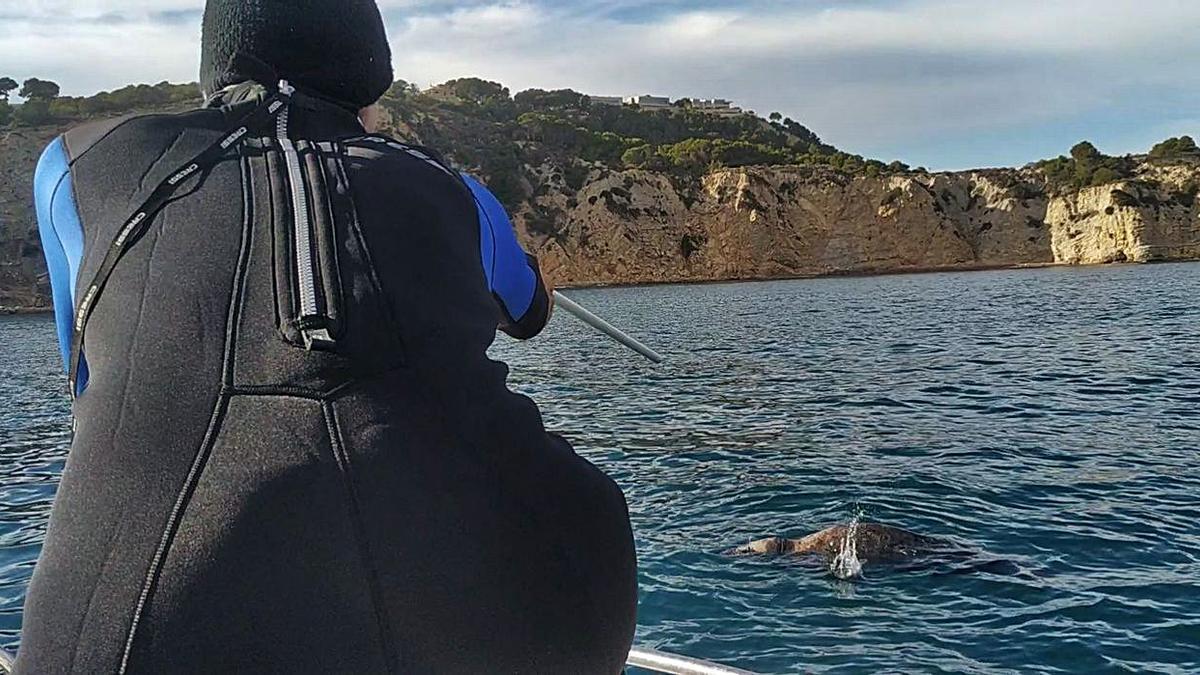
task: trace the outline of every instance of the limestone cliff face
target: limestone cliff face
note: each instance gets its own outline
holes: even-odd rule
[[[515,213],[519,234],[528,249],[538,254],[551,277],[559,284],[618,284],[802,277],[819,275],[979,268],[1040,264],[1079,264],[1200,259],[1200,164],[1142,165],[1134,179],[1062,194],[1050,194],[1043,175],[1032,169],[1005,169],[933,174],[910,173],[857,178],[822,167],[796,166],[729,169],[686,178],[638,170],[619,171],[577,162],[567,167],[548,160],[543,166],[522,168],[521,184],[530,197]],[[0,132],[0,307],[48,307],[49,295],[31,200],[33,170],[41,150],[60,130],[51,128]]]
[[[1198,172],[1173,167],[1154,171],[1159,187],[1154,189],[1140,183],[1124,183],[1089,189],[1051,200],[1046,218],[1052,223],[1052,247],[1056,261],[1069,264],[1085,264],[1119,262],[1148,262],[1165,260],[1200,259],[1200,223],[1195,183]]]
[[[56,129],[22,129],[10,131],[0,130],[0,308],[36,308],[49,306],[49,287],[32,205],[33,173],[42,150],[57,133]]]
[[[562,283],[607,284],[766,278],[1063,263],[1068,264],[1200,259],[1200,207],[1193,186],[1200,182],[1200,167],[1146,168],[1139,179],[1052,197],[1039,173],[1027,169],[881,177],[854,177],[813,167],[758,167],[714,172],[693,183],[678,184],[666,176],[641,171],[607,172],[597,169],[578,193],[564,187],[549,170],[536,174],[546,179],[532,205],[517,216],[526,243],[542,257],[547,270]]]

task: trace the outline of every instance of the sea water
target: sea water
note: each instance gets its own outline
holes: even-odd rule
[[[548,424],[623,485],[634,521],[642,574],[638,642],[763,672],[1133,672],[1200,673],[1200,264],[1032,270],[578,291],[570,295],[669,357],[654,367],[560,313],[543,336],[526,344],[500,338],[492,354],[513,364],[512,386],[540,402]],[[13,646],[19,640],[20,608],[69,440],[68,412],[52,323],[48,317],[7,317],[0,323],[0,641]],[[864,521],[883,522],[946,540],[972,555],[863,567],[852,581],[837,579],[825,562],[782,557],[733,557],[724,552],[751,539],[775,535],[798,537],[860,513]]]

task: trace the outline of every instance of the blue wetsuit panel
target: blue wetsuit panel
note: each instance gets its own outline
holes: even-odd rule
[[[536,272],[531,268],[527,255],[518,243],[512,223],[504,208],[493,194],[477,180],[463,173],[463,178],[473,194],[478,208],[481,231],[481,258],[490,289],[503,305],[505,310],[514,322],[519,322],[530,310],[537,292],[538,280]]]
[[[41,157],[35,173],[34,194],[40,237],[48,268],[57,325],[58,338],[65,369],[69,368],[75,303],[76,281],[84,250],[83,230],[75,200],[66,147],[61,137],[50,144]],[[88,374],[86,361],[81,359],[77,394],[82,393],[87,384]]]

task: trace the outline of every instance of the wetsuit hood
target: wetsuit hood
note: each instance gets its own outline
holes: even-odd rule
[[[393,82],[391,53],[381,15],[374,0],[208,0],[204,12],[200,80],[202,90],[207,98],[229,85],[255,79],[256,73],[240,72],[235,56],[248,56],[273,68],[276,74],[300,88],[355,108],[365,107],[377,101]]]

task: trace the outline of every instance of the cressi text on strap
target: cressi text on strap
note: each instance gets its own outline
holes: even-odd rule
[[[79,395],[77,383],[82,356],[85,329],[98,300],[119,262],[149,230],[156,216],[183,184],[191,177],[209,171],[221,161],[230,149],[244,141],[252,130],[274,120],[289,105],[294,89],[285,81],[281,81],[277,92],[267,98],[258,106],[233,125],[232,129],[210,146],[170,175],[153,191],[148,199],[128,218],[110,247],[92,282],[88,286],[76,312],[74,320],[69,376],[70,393],[73,398]]]

